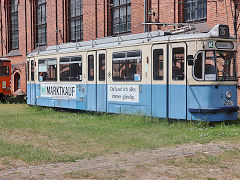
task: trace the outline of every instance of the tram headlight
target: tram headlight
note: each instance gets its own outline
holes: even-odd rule
[[[227,99],[229,99],[233,96],[232,95],[231,91],[227,91],[226,96]]]

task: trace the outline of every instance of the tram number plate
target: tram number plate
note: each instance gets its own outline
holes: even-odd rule
[[[229,100],[225,100],[224,103],[225,106],[233,106],[233,101]]]

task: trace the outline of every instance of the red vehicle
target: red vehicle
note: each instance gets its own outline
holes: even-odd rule
[[[11,64],[10,60],[4,58],[0,58],[0,101],[3,101],[7,96],[11,95],[11,88],[10,90],[11,81],[10,83],[11,77]]]

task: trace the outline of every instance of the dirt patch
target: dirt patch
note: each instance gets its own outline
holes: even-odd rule
[[[206,144],[189,144],[176,147],[161,148],[154,150],[148,150],[135,152],[123,153],[98,157],[97,158],[85,159],[72,163],[67,163],[47,164],[35,166],[29,166],[6,169],[0,169],[0,178],[9,179],[17,178],[26,179],[63,179],[67,178],[88,179],[162,179],[185,178],[216,178],[214,177],[225,179],[231,176],[224,176],[224,173],[228,173],[229,169],[232,178],[240,178],[240,171],[238,167],[240,167],[240,158],[235,158],[235,162],[229,160],[226,164],[226,169],[223,162],[219,162],[220,165],[215,166],[214,161],[205,164],[205,166],[189,161],[186,159],[205,155],[210,156],[217,155],[225,152],[238,151],[240,147],[238,144],[233,145],[225,142],[212,143],[214,142]],[[208,175],[215,175],[212,177]]]

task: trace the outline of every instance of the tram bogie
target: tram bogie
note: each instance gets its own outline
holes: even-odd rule
[[[180,35],[159,35],[159,32],[153,32],[150,37],[147,33],[131,36],[125,36],[121,38],[109,38],[86,42],[82,42],[76,44],[72,43],[49,47],[43,52],[30,54],[27,58],[28,75],[27,82],[27,103],[33,105],[45,106],[111,113],[140,114],[160,118],[214,121],[236,120],[238,108],[237,104],[236,57],[236,40],[230,37],[227,26],[219,25],[212,29],[209,33]]]

